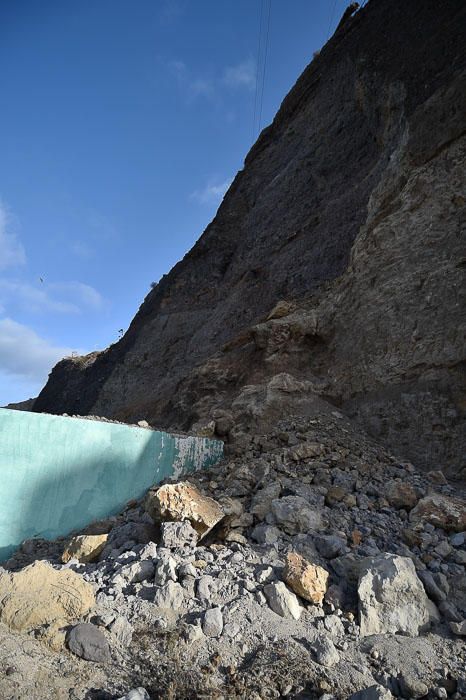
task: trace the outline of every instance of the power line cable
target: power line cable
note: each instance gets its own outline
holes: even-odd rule
[[[257,56],[256,73],[255,93],[254,102],[254,109],[252,129],[252,139],[254,142],[256,124],[257,106],[258,91],[260,66],[261,48],[262,30],[262,20],[263,16],[264,0],[261,0],[260,13]]]
[[[272,0],[269,0],[267,27],[265,46],[264,61],[263,69],[262,84],[260,104],[258,132],[260,132],[262,116],[262,111],[264,90],[266,73],[267,58],[269,41],[270,22],[271,12],[271,8]]]
[[[334,0],[331,12],[328,28],[327,35],[327,40],[329,39],[331,27],[332,24],[335,11],[337,0]]]

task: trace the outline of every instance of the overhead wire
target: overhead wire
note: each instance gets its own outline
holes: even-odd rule
[[[252,128],[252,141],[255,137],[256,122],[257,108],[258,88],[259,84],[260,60],[261,56],[262,24],[264,4],[264,0],[261,0],[260,5],[260,19],[259,23],[258,46],[257,52],[256,75],[255,85],[254,108]]]
[[[264,91],[266,72],[268,50],[269,42],[270,22],[271,12],[271,8],[272,0],[269,0],[268,10],[267,27],[265,45],[264,62],[263,66],[262,85],[260,103],[259,117],[258,128],[258,132],[260,132],[262,116],[262,112]]]
[[[333,0],[333,4],[332,6],[331,13],[328,26],[327,36],[327,40],[329,39],[330,33],[331,28],[335,11],[336,7],[337,0]]]

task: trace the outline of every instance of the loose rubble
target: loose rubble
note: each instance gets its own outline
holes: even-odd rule
[[[269,434],[244,436],[241,448],[207,471],[191,474],[185,481],[152,488],[141,501],[130,503],[123,513],[72,537],[52,542],[28,541],[0,571],[0,697],[39,698],[45,672],[51,697],[87,700],[94,698],[137,700],[152,698],[323,698],[327,700],[362,699],[466,697],[466,654],[464,640],[466,620],[466,532],[453,523],[452,512],[462,523],[463,495],[458,487],[437,478],[435,482],[408,463],[400,463],[337,412],[331,416],[289,418],[279,422]],[[99,534],[103,547],[95,559],[92,538]],[[27,602],[31,581],[41,581],[33,591],[34,608]],[[28,641],[27,654],[17,640]]]

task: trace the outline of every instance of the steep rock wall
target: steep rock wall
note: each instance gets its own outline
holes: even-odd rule
[[[421,1],[373,0],[346,21],[304,72],[283,103],[272,125],[263,131],[230,188],[216,216],[192,250],[146,298],[123,339],[101,354],[59,362],[36,402],[35,411],[100,414],[121,419],[147,418],[160,425],[189,425],[216,402],[210,399],[189,410],[186,397],[214,394],[226,386],[230,395],[252,379],[263,380],[275,368],[283,369],[284,355],[267,362],[257,342],[249,346],[247,367],[232,360],[227,371],[209,381],[200,370],[219,350],[263,319],[279,299],[305,300],[318,326],[298,348],[291,366],[301,379],[308,377],[318,393],[341,405],[383,439],[427,465],[444,458],[457,469],[464,424],[464,251],[464,182],[464,47],[465,6],[453,0]],[[413,440],[424,446],[413,452]],[[434,442],[427,435],[438,431]]]

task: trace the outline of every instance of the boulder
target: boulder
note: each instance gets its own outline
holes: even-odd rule
[[[418,498],[416,491],[413,486],[398,479],[393,479],[386,484],[384,492],[385,497],[391,506],[397,509],[402,509],[411,510],[416,505]]]
[[[295,620],[299,620],[302,610],[302,609],[296,596],[293,592],[289,590],[283,582],[278,582],[269,584],[264,587],[264,594],[271,609],[277,614],[282,617],[294,618]]]
[[[98,559],[106,544],[108,538],[108,534],[100,534],[96,535],[81,535],[72,537],[67,544],[62,556],[62,560],[65,564],[72,559],[77,559],[79,562],[86,563],[92,562]]]
[[[417,636],[419,632],[427,628],[430,622],[430,603],[423,586],[417,575],[411,559],[390,554],[384,554],[368,561],[360,576],[358,586],[360,629],[361,636],[376,634],[390,634],[402,633],[412,636]]]
[[[461,532],[466,530],[466,503],[461,499],[434,493],[427,496],[419,501],[414,509],[410,513],[409,517],[410,521],[416,523],[424,521],[447,531]]]
[[[329,575],[327,571],[321,567],[310,563],[299,554],[295,552],[289,552],[286,557],[284,573],[284,579],[288,586],[298,595],[308,601],[318,604],[322,603],[324,597],[327,589],[327,583]]]
[[[449,623],[452,631],[455,635],[462,636],[466,636],[466,620],[462,620],[461,622],[456,622],[452,621]]]
[[[305,533],[315,530],[320,530],[323,525],[320,511],[309,506],[309,504],[303,497],[291,495],[273,500],[271,504],[271,510],[276,525],[289,534]]]
[[[69,650],[81,658],[91,661],[102,663],[110,661],[110,647],[106,638],[99,628],[90,623],[82,623],[73,627],[69,633],[67,641]]]
[[[160,487],[149,489],[145,499],[145,509],[155,522],[168,521],[179,521],[188,520],[201,538],[205,536],[224,516],[223,510],[215,500],[202,494],[195,486],[187,482],[180,482],[176,484],[166,484]]]
[[[68,569],[58,571],[45,561],[37,561],[19,572],[11,573],[4,571],[0,572],[0,621],[7,625],[10,629],[22,632],[28,632],[41,626],[59,622],[64,625],[78,619],[92,609],[95,604],[93,587],[78,574]]]

